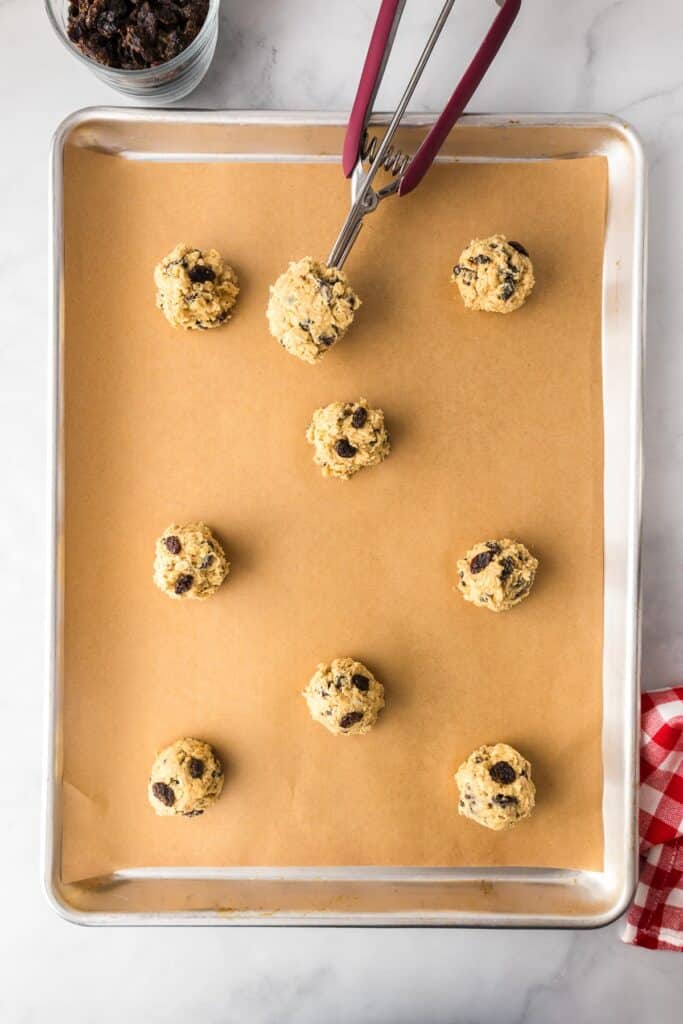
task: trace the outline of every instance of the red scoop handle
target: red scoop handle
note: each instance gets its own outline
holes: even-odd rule
[[[394,33],[404,5],[400,0],[382,0],[369,45],[356,94],[349,119],[343,147],[342,164],[345,176],[350,177],[357,162],[367,119],[372,109],[373,104],[390,51]]]
[[[418,185],[430,167],[454,125],[463,112],[488,70],[506,37],[521,8],[521,0],[505,0],[478,50],[466,70],[443,111],[411,160],[402,178],[399,189],[399,195],[406,195]]]
[[[409,163],[401,179],[398,195],[406,195],[418,185],[433,162],[449,133],[469,102],[497,54],[521,8],[521,0],[504,0],[485,37],[441,114]],[[403,8],[402,0],[382,0],[376,23],[373,31],[345,136],[342,162],[345,175],[350,176],[357,161],[366,124],[382,76],[397,23]]]

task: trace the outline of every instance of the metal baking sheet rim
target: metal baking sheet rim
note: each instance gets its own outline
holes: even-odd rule
[[[627,154],[631,199],[624,209],[630,290],[628,306],[628,361],[611,359],[605,347],[606,290],[603,286],[603,396],[606,413],[610,411],[607,382],[612,374],[626,376],[628,444],[624,445],[623,419],[610,426],[605,415],[605,533],[607,538],[611,448],[617,440],[624,451],[628,493],[625,521],[626,560],[620,559],[618,582],[621,596],[621,667],[617,679],[606,639],[603,657],[603,708],[612,697],[621,734],[615,773],[604,772],[603,821],[618,813],[618,829],[605,828],[605,871],[597,872],[542,869],[363,869],[140,869],[89,881],[84,891],[178,883],[185,886],[239,881],[277,886],[388,886],[395,892],[443,883],[481,893],[482,907],[472,910],[449,908],[411,909],[285,909],[277,903],[255,909],[216,909],[214,905],[189,910],[137,909],[129,902],[125,910],[82,909],[60,877],[61,827],[58,792],[61,782],[60,626],[62,610],[63,549],[61,535],[63,502],[61,381],[63,225],[62,220],[63,150],[71,134],[91,122],[114,125],[157,123],[166,126],[344,127],[343,114],[319,112],[137,110],[124,108],[85,108],[64,119],[52,141],[50,167],[50,327],[48,351],[48,452],[49,456],[48,521],[48,610],[42,836],[43,887],[49,902],[58,914],[73,923],[100,925],[443,926],[547,928],[592,928],[607,925],[624,911],[635,889],[637,862],[638,703],[640,668],[640,549],[642,465],[642,388],[646,246],[646,165],[642,146],[633,129],[618,118],[601,115],[467,115],[459,124],[473,128],[534,128],[602,131],[611,136]],[[491,909],[485,905],[498,889],[528,898],[528,909]],[[579,901],[582,909],[573,911],[539,907],[540,892],[545,889]],[[605,270],[617,197],[610,164]],[[610,625],[611,602],[608,597],[610,551],[605,543],[605,639]],[[536,154],[535,158],[611,153],[598,149]],[[408,115],[406,127],[429,126],[434,114]],[[608,715],[603,716],[603,758],[613,737],[608,734]],[[620,249],[616,263],[623,266],[624,254]],[[606,690],[609,681],[617,683],[613,693]]]

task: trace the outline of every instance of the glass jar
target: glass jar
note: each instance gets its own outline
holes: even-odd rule
[[[45,6],[50,22],[61,40],[73,56],[92,71],[101,81],[125,96],[142,105],[156,105],[168,103],[183,98],[196,88],[204,77],[211,63],[215,51],[218,32],[220,0],[209,0],[209,8],[206,19],[197,35],[188,47],[171,60],[153,67],[136,70],[126,70],[105,66],[82,54],[70,40],[67,33],[68,0],[45,0]]]

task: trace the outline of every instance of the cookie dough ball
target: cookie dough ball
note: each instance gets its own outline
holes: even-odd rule
[[[156,304],[172,326],[193,330],[204,330],[220,326],[230,319],[239,291],[238,279],[233,268],[224,262],[217,250],[202,250],[180,243],[155,267],[154,278],[157,289]]]
[[[205,599],[216,592],[228,574],[230,566],[223,549],[208,527],[202,522],[180,525],[174,524],[168,527],[156,543],[153,579],[156,585],[171,598]]]
[[[365,734],[371,729],[384,705],[384,688],[365,665],[349,657],[335,659],[329,664],[319,664],[314,675],[302,693],[306,701],[312,718],[335,734]]]
[[[531,815],[535,805],[535,787],[531,778],[531,765],[518,751],[503,742],[493,745],[485,745],[475,750],[459,768],[455,777],[460,792],[459,813],[492,830],[506,830]]]
[[[157,815],[179,815],[191,817],[202,814],[219,796],[223,787],[224,773],[221,763],[210,745],[203,741],[191,738],[182,738],[160,752],[152,767],[148,787],[148,798]]]
[[[384,460],[391,451],[390,440],[386,429],[382,410],[369,408],[366,398],[362,398],[354,403],[336,402],[315,411],[305,437],[314,447],[314,462],[322,468],[322,475],[347,479],[363,468],[376,465]]]
[[[505,538],[476,544],[457,564],[459,581],[458,586],[466,600],[495,612],[508,610],[528,596],[536,575],[538,561],[521,542]]]
[[[345,274],[341,269],[327,267],[308,256],[289,266],[270,289],[267,317],[271,333],[287,351],[308,363],[315,363],[347,332],[361,303],[358,297],[349,285]]]
[[[457,286],[467,309],[508,314],[522,306],[534,287],[533,267],[527,251],[519,242],[507,240],[504,235],[495,235],[486,239],[475,239],[462,252],[459,261],[453,269],[451,280]]]

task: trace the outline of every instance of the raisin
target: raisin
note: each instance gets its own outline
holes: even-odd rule
[[[169,26],[174,26],[178,25],[179,13],[170,3],[165,3],[161,2],[158,6],[157,11],[157,19],[162,25]]]
[[[335,451],[340,458],[349,459],[351,458],[356,454],[357,450],[346,438],[342,438],[335,444]]]
[[[204,570],[209,568],[212,564],[214,560],[213,554],[207,554],[202,561],[199,567]]]
[[[193,576],[188,574],[184,574],[179,576],[175,584],[174,590],[176,595],[183,595],[191,589],[193,582]]]
[[[491,263],[491,258],[482,253],[478,255],[470,258],[470,263],[477,264],[487,264]]]
[[[175,795],[173,790],[170,786],[163,782],[155,782],[152,787],[152,792],[155,798],[161,802],[165,807],[172,807],[175,802]]]
[[[353,711],[355,712],[350,712],[343,716],[338,725],[343,729],[348,729],[363,719],[363,712],[359,711]]]
[[[85,5],[85,9],[83,13],[84,27],[87,29],[95,29],[97,19],[102,9],[103,5],[102,0],[93,0],[93,2]]]
[[[473,281],[475,274],[474,270],[458,263],[453,269],[453,275],[456,277],[462,275],[465,285],[469,285]]]
[[[352,423],[353,427],[359,429],[363,427],[367,420],[368,412],[364,407],[360,406],[355,409],[352,418]]]
[[[188,269],[188,276],[193,283],[201,283],[214,281],[216,276],[212,268],[208,266],[198,264]]]
[[[180,553],[181,549],[181,543],[178,537],[174,535],[166,537],[164,542],[166,547],[170,553],[176,555]]]
[[[179,32],[175,30],[171,30],[166,35],[163,48],[161,52],[164,61],[172,59],[180,53],[188,44],[190,40],[184,41]]]
[[[492,797],[494,803],[501,807],[507,807],[516,805],[519,802],[516,796],[504,794],[497,794]]]
[[[123,43],[128,47],[133,54],[139,54],[141,61],[151,65],[153,58],[153,52],[147,46],[141,29],[129,25],[125,32]]]
[[[369,688],[370,683],[368,678],[361,674],[353,674],[351,678],[351,682],[356,688],[362,692],[367,692]]]
[[[118,33],[118,29],[113,12],[111,11],[104,11],[99,16],[97,20],[97,31],[106,37],[112,37]]]
[[[194,779],[199,779],[203,776],[205,768],[205,763],[201,758],[190,757],[188,767],[190,776]]]
[[[516,780],[516,773],[512,766],[507,761],[498,761],[489,768],[489,774],[494,781],[502,785],[510,785]]]
[[[140,6],[138,13],[138,24],[151,43],[156,42],[158,28],[156,15],[149,4],[148,0]]]
[[[490,563],[494,556],[492,551],[488,550],[487,551],[481,552],[474,556],[470,563],[470,570],[472,574],[477,574],[485,569]]]
[[[322,335],[319,339],[320,343],[327,347],[331,346],[337,339],[336,335]]]
[[[500,290],[500,297],[502,301],[506,302],[514,295],[517,289],[517,285],[512,275],[507,274],[505,277]]]
[[[523,245],[517,241],[509,240],[508,243],[511,247],[519,253],[529,258],[529,253]]]
[[[505,582],[511,575],[514,569],[514,562],[512,558],[508,556],[502,558],[500,563],[502,567],[500,575],[500,581]]]

